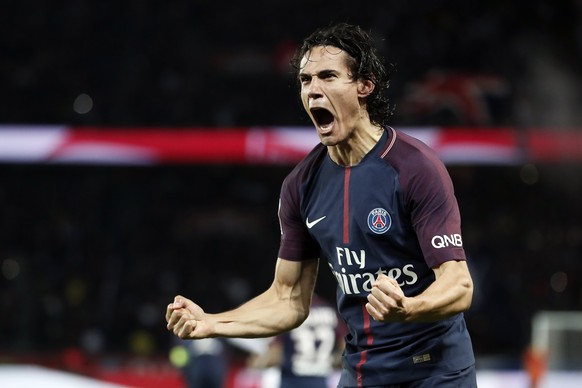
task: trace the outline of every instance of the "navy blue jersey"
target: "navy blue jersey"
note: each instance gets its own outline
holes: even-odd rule
[[[462,313],[435,323],[383,323],[372,320],[365,307],[374,280],[381,272],[396,279],[406,296],[414,296],[424,291],[436,278],[431,268],[450,260],[465,260],[460,227],[460,216],[451,180],[444,165],[430,148],[419,140],[387,127],[380,140],[358,165],[351,167],[339,166],[329,158],[326,147],[319,143],[284,180],[281,191],[279,215],[282,233],[279,258],[297,261],[320,257],[325,258],[338,283],[337,297],[338,309],[349,330],[346,340],[341,386],[375,386],[408,381],[462,369],[475,363],[470,339]]]
[[[328,388],[327,378],[332,374],[334,366],[334,355],[342,338],[345,333],[345,329],[337,314],[335,307],[316,296],[314,296],[309,316],[300,326],[276,338],[282,345],[283,355],[281,367],[281,388],[290,387],[321,388]]]

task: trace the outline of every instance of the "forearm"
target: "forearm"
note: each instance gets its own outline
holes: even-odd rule
[[[273,336],[292,329],[300,324],[305,318],[308,312],[303,309],[298,301],[288,298],[281,298],[276,294],[276,290],[271,288],[265,292],[232,310],[216,314],[207,314],[207,320],[213,328],[214,336],[221,337],[256,338]]]
[[[292,329],[298,326],[307,318],[316,277],[318,262],[315,260],[311,262],[295,263],[279,260],[277,264],[276,275],[274,281],[268,290],[235,309],[226,312],[215,314],[208,314],[207,318],[212,328],[214,336],[231,337],[264,337],[273,336]]]

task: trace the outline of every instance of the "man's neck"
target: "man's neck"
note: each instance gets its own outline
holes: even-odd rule
[[[354,166],[360,163],[365,156],[377,143],[382,135],[384,129],[381,127],[371,125],[365,129],[353,131],[352,136],[343,143],[332,146],[328,146],[328,153],[331,159],[337,164],[343,166]]]

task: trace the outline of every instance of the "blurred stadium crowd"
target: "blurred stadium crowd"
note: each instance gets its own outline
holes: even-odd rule
[[[0,17],[2,60],[0,64],[0,116],[5,123],[64,123],[68,124],[204,126],[305,125],[307,119],[300,106],[288,61],[298,43],[313,30],[332,21],[346,21],[359,24],[372,32],[386,61],[395,65],[391,91],[392,101],[398,106],[393,125],[500,125],[539,126],[580,124],[581,83],[582,53],[582,7],[578,0],[490,1],[471,2],[452,0],[411,2],[402,0],[354,2],[348,1],[301,0],[274,3],[264,0],[249,2],[179,1],[152,4],[136,1],[69,1],[60,5],[32,0],[5,2]]]
[[[397,110],[392,124],[412,126],[435,125],[538,127],[581,126],[582,2],[573,0],[495,1],[377,1],[363,2],[303,0],[274,5],[267,1],[237,2],[231,5],[206,0],[159,3],[76,0],[57,6],[50,2],[22,0],[7,2],[0,13],[0,119],[3,123],[120,126],[229,126],[308,125],[288,64],[289,56],[307,33],[331,20],[361,24],[373,32],[387,61],[396,65],[390,93]],[[276,213],[279,185],[291,166],[248,168],[236,166],[129,167],[2,165],[0,171],[0,342],[3,350],[52,350],[75,346],[88,353],[129,352],[145,355],[167,351],[170,340],[164,328],[163,312],[176,292],[195,297],[209,312],[234,306],[270,284],[279,235]],[[478,355],[503,354],[519,357],[529,340],[530,316],[539,309],[579,309],[582,304],[582,265],[582,178],[577,165],[544,166],[450,167],[462,211],[466,247],[476,282],[475,302],[467,317]],[[333,298],[334,280],[322,269],[319,294]]]

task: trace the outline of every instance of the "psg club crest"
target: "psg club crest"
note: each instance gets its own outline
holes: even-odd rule
[[[385,209],[381,208],[374,208],[369,214],[367,220],[368,225],[371,231],[377,234],[382,234],[389,230],[391,226],[392,221],[390,215]]]

